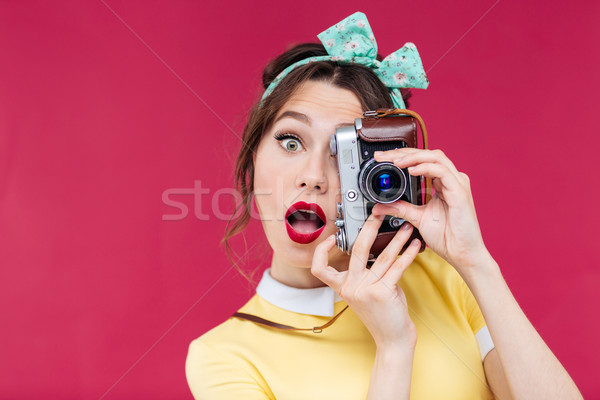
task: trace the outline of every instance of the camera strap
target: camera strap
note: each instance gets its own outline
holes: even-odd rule
[[[255,315],[237,312],[231,316],[240,319],[246,320],[262,325],[282,330],[295,331],[311,331],[314,333],[321,333],[323,329],[327,328],[335,322],[348,307],[347,305],[346,307],[336,314],[333,318],[323,325],[311,328],[296,328],[291,326],[278,323],[264,319]]]

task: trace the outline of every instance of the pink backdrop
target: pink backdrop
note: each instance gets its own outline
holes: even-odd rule
[[[188,342],[225,319],[251,295],[252,289],[230,266],[219,243],[232,205],[232,166],[247,110],[259,93],[260,68],[292,42],[314,40],[317,33],[357,10],[367,13],[383,56],[410,40],[418,46],[431,82],[429,90],[416,92],[411,105],[427,121],[432,148],[442,148],[462,171],[469,173],[484,237],[526,314],[589,399],[600,398],[598,288],[600,283],[598,222],[598,103],[600,59],[600,2],[588,1],[553,6],[547,1],[470,1],[386,2],[387,6],[355,1],[319,2],[309,7],[297,2],[75,1],[2,1],[0,10],[0,398],[42,398],[191,398],[185,382],[184,365]],[[269,257],[258,222],[254,221],[247,237],[249,250],[242,261],[245,268],[266,268]],[[243,240],[237,239],[237,250],[244,253]]]

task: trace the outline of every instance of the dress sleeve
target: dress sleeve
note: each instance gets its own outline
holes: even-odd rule
[[[193,340],[189,347],[185,368],[187,381],[193,396],[197,400],[213,400],[236,399],[261,400],[274,399],[261,386],[249,371],[245,371],[243,367],[219,352],[211,346],[200,339]]]
[[[477,340],[481,355],[482,361],[484,360],[486,355],[495,347],[483,316],[476,300],[472,293],[464,281],[461,278],[461,283],[465,305],[465,311],[468,322]]]

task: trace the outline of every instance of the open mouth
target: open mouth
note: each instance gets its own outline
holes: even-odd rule
[[[286,213],[286,224],[287,232],[291,239],[298,243],[309,243],[315,240],[323,231],[326,224],[326,217],[323,211],[319,205],[314,203],[297,202],[290,207]]]

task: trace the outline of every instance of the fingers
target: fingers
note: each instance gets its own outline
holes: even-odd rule
[[[313,256],[311,268],[311,273],[327,285],[337,291],[343,283],[344,279],[342,274],[332,267],[328,265],[328,254],[335,244],[335,236],[332,235],[319,244],[315,249]]]
[[[377,162],[386,161],[393,162],[397,167],[404,168],[416,165],[422,163],[437,163],[446,167],[450,171],[455,174],[459,173],[455,166],[441,150],[428,150],[413,148],[403,148],[382,152],[375,152],[374,157]]]
[[[433,187],[440,198],[445,198],[447,194],[458,193],[470,193],[470,183],[467,175],[458,171],[454,165],[441,150],[427,150],[412,148],[403,148],[382,152],[375,152],[374,156],[376,161],[390,161],[400,168],[408,168],[409,175],[416,176],[423,176],[431,179]]]
[[[394,236],[390,242],[379,256],[378,256],[376,261],[369,270],[378,277],[382,277],[396,259],[405,244],[410,237],[413,231],[411,223],[405,222]]]
[[[419,227],[421,226],[422,216],[424,212],[425,206],[420,206],[401,200],[388,204],[378,203],[372,209],[372,213],[379,216],[389,215],[400,218],[410,222],[414,226]]]
[[[376,238],[384,216],[371,214],[365,222],[362,227],[352,248],[352,252],[348,269],[349,275],[352,279],[358,276],[366,269],[366,264],[369,257],[370,250]]]
[[[421,243],[419,239],[414,239],[408,247],[400,257],[399,256],[390,267],[386,273],[382,276],[381,281],[388,287],[392,287],[397,284],[400,280],[404,272],[410,265],[414,260],[418,254],[421,246]]]
[[[408,168],[409,174],[415,176],[424,176],[434,180],[439,180],[442,186],[442,190],[435,189],[438,192],[444,192],[448,191],[457,192],[464,192],[464,187],[459,180],[458,173],[453,173],[444,165],[436,163],[422,163]]]

